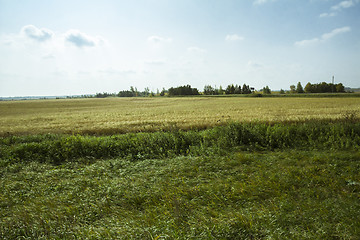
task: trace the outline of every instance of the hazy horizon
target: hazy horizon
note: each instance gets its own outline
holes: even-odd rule
[[[41,1],[12,1],[0,0],[0,96],[60,96],[90,94],[98,92],[117,92],[135,86],[140,92],[147,86],[152,91],[188,84],[201,90],[206,85],[225,87],[229,84],[247,84],[259,89],[267,85],[272,89],[286,89],[300,81],[304,87],[308,83],[331,82],[332,75],[346,87],[360,88],[360,71],[358,64],[360,57],[360,0],[314,0],[296,1],[274,0],[250,0],[246,1],[226,0],[219,1],[211,0],[136,0],[73,1],[63,0]]]

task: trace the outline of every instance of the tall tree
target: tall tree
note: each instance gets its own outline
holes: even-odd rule
[[[315,90],[314,89],[313,85],[309,82],[308,82],[305,87],[304,91],[307,93],[311,93]]]
[[[298,82],[296,89],[296,92],[299,93],[304,93],[304,90],[301,84],[301,82]]]
[[[249,85],[243,84],[242,91],[243,94],[250,94],[251,93],[251,89],[250,89]]]
[[[225,91],[226,94],[234,94],[235,90],[235,88],[233,84],[230,85],[229,84]]]
[[[234,94],[241,94],[242,92],[241,86],[239,85],[235,85],[235,89]]]

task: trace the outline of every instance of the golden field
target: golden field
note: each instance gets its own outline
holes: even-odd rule
[[[300,121],[308,119],[335,119],[340,118],[350,113],[360,112],[360,98],[261,98],[227,97],[182,97],[176,98],[157,97],[153,98],[111,98],[99,99],[95,98],[85,99],[30,100],[24,101],[0,101],[0,136],[54,133],[109,134],[132,132],[166,130],[174,128],[187,129],[201,129],[223,124],[230,121],[248,122],[253,121],[271,121],[275,122],[288,121]]]

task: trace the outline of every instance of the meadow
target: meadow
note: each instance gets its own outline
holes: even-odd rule
[[[161,130],[169,130],[175,128],[186,130],[195,129],[204,129],[225,124],[232,121],[247,122],[262,121],[266,122],[303,121],[309,119],[337,119],[353,113],[360,112],[360,97],[318,98],[256,98],[234,97],[202,97],[168,98],[116,98],[94,99],[67,99],[20,101],[0,101],[0,136],[15,135],[43,134],[47,133],[86,134],[107,135],[132,132],[153,132]]]
[[[181,98],[70,99],[0,102],[1,122],[0,152],[0,239],[213,239],[360,239],[360,137],[359,98],[295,98],[187,97]]]

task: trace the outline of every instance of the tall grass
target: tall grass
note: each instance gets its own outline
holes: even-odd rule
[[[232,123],[201,131],[189,131],[175,130],[168,132],[142,133],[136,133],[108,136],[57,135],[17,136],[0,138],[0,158],[16,161],[28,161],[51,162],[57,164],[76,159],[90,159],[124,157],[134,160],[141,159],[170,157],[178,155],[197,155],[209,151],[220,153],[235,148],[246,150],[268,150],[293,148],[298,149],[337,149],[341,150],[348,149],[359,149],[360,143],[360,123],[356,121],[344,120],[340,121],[314,121],[281,123]]]

